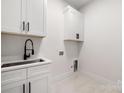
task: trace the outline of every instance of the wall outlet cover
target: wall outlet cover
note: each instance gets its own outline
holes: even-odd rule
[[[64,55],[64,51],[59,51],[59,56],[63,56]]]

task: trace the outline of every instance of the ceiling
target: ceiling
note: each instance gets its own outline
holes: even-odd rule
[[[91,0],[65,0],[66,2],[77,9],[79,9],[84,5],[90,1],[93,1]]]

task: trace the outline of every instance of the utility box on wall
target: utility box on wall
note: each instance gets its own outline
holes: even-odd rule
[[[74,71],[75,73],[78,69],[78,60],[74,60],[74,64],[73,62],[74,66]]]
[[[85,41],[83,40],[84,36],[84,20],[82,19],[84,19],[82,14],[78,11],[70,6],[67,6],[64,11],[64,40],[79,41]]]

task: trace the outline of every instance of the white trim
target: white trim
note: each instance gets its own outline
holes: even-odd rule
[[[93,79],[98,81],[99,82],[104,84],[108,84],[117,85],[117,82],[114,82],[106,78],[95,74],[90,72],[84,71],[82,72],[80,72],[80,74],[89,76],[89,77],[93,78]]]
[[[43,35],[37,35],[31,34],[27,33],[29,34],[22,33],[14,32],[2,31],[1,34],[13,35],[22,36],[28,36],[40,38],[44,38],[46,36],[42,34]]]
[[[43,36],[45,37],[47,34],[47,27],[46,29],[47,25],[47,0],[43,0]]]
[[[119,91],[122,91],[122,81],[118,80],[115,82],[110,80],[106,78],[95,74],[90,72],[84,71],[77,74],[86,75],[101,83],[110,85],[115,86],[117,87]]]
[[[67,79],[71,78],[74,74],[74,72],[70,71],[71,72],[67,72],[53,77],[53,78],[52,82],[56,83],[64,80]]]

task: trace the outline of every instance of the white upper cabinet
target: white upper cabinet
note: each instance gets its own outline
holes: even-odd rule
[[[84,25],[83,22],[83,15],[81,13],[70,6],[67,6],[64,12],[64,29],[65,27],[64,31],[65,29],[64,34],[64,40],[68,40],[79,41],[83,41],[83,30],[84,32],[83,25]]]
[[[2,33],[14,34],[32,36],[36,36],[41,37],[45,36],[45,23],[46,19],[45,21],[46,5],[46,0],[2,0]]]
[[[41,34],[41,35],[45,34],[44,29],[44,20],[45,22],[44,17],[44,7],[45,9],[44,5],[46,4],[45,1],[46,0],[27,0],[27,18],[26,22],[27,20],[26,24],[27,22],[26,27],[27,27],[26,31],[30,34],[37,35]]]
[[[2,26],[1,24],[2,31],[11,32],[13,32],[20,33],[21,29],[21,25],[22,11],[21,7],[22,3],[22,0],[4,0],[0,1],[2,2],[1,6],[2,5],[1,9],[2,7],[1,11],[2,9],[1,17],[2,17],[1,19],[2,23],[1,21]]]

